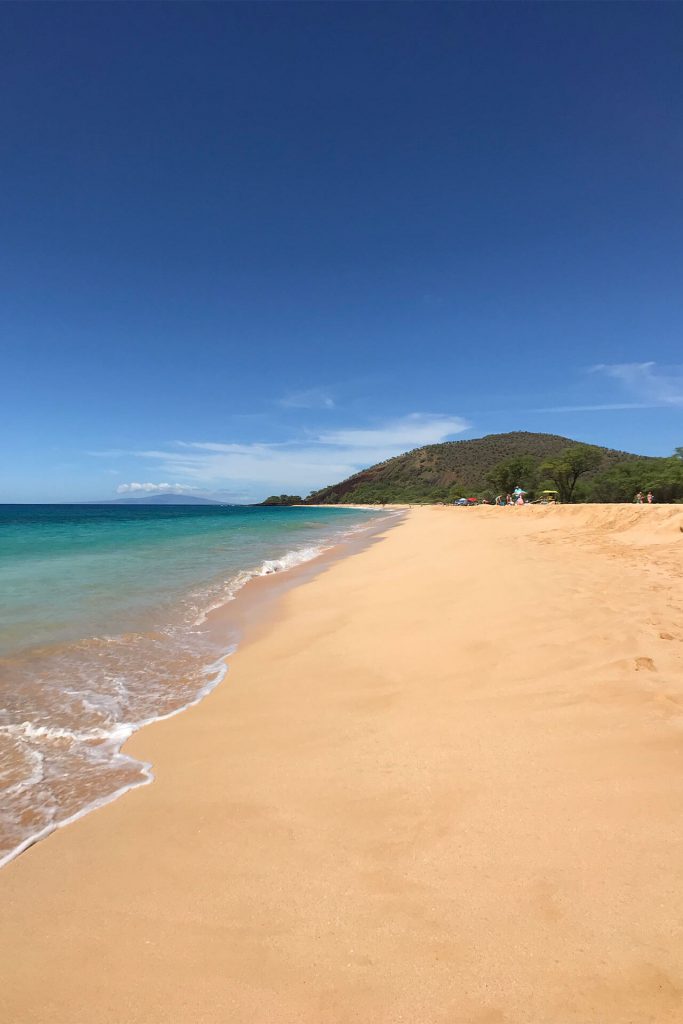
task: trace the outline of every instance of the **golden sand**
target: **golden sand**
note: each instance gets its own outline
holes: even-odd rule
[[[156,782],[50,836],[0,872],[0,1022],[10,1024],[538,1024],[680,1024],[683,1008],[683,509],[584,507],[513,509],[417,509],[371,548],[337,563],[279,598],[273,619],[251,635],[231,661],[228,677],[200,706],[136,734],[128,749],[154,764]]]

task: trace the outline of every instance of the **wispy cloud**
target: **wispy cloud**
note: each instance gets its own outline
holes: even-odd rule
[[[601,364],[592,367],[592,372],[603,375],[617,382],[626,393],[636,399],[640,407],[672,407],[683,406],[683,366],[660,366],[653,361],[637,363]]]
[[[191,487],[177,483],[162,482],[158,483],[146,482],[132,482],[120,484],[116,489],[117,493],[122,494],[128,494],[139,493],[152,494],[184,492],[192,489]]]
[[[279,400],[278,403],[281,407],[288,409],[301,409],[318,410],[333,409],[335,406],[335,402],[328,388],[319,387],[289,393]]]
[[[169,489],[238,489],[253,498],[269,491],[305,492],[344,478],[371,464],[385,460],[408,449],[442,441],[467,429],[469,425],[461,417],[435,414],[415,413],[380,425],[364,428],[350,428],[313,434],[303,439],[276,443],[240,443],[213,441],[176,442],[168,448],[132,451],[127,455],[143,460],[160,474],[183,482],[179,484],[124,484],[119,489],[119,494],[148,488]]]
[[[321,444],[353,448],[361,451],[368,448],[374,449],[386,446],[403,450],[407,447],[414,447],[438,442],[451,435],[463,432],[470,425],[461,417],[414,413],[379,427],[367,429],[351,428],[321,434],[318,439]]]
[[[567,413],[578,412],[611,411],[628,410],[648,408],[653,407],[648,403],[606,403],[608,404],[559,406],[533,409],[529,411],[537,413]]]

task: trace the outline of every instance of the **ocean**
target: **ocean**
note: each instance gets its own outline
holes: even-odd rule
[[[0,866],[53,829],[153,778],[152,767],[121,753],[121,745],[141,725],[175,714],[201,699],[226,674],[225,656],[233,650],[238,637],[221,616],[221,629],[210,628],[213,612],[230,602],[250,579],[299,565],[381,522],[382,512],[342,508],[290,508],[243,506],[0,505]]]

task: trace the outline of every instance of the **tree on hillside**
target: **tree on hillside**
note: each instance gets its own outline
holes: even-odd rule
[[[573,501],[575,491],[577,483],[582,476],[598,468],[602,461],[602,454],[599,449],[588,445],[580,444],[567,448],[559,457],[545,461],[541,467],[541,472],[549,478],[555,485],[559,493],[560,501],[569,503]]]
[[[487,479],[496,492],[505,494],[510,493],[518,486],[528,491],[533,487],[536,481],[536,467],[535,460],[530,456],[517,456],[499,463],[487,474]]]

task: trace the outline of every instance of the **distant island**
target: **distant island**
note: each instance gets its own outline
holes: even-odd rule
[[[187,494],[170,492],[156,495],[146,495],[139,497],[125,497],[102,502],[97,504],[156,505],[226,505],[227,503],[203,497]]]
[[[491,435],[476,439],[439,443],[418,448],[365,469],[346,479],[313,492],[304,501],[309,504],[362,504],[450,502],[465,497],[493,500],[497,494],[509,492],[520,485],[531,498],[545,489],[557,490],[561,501],[623,502],[632,500],[637,491],[653,491],[657,502],[683,501],[683,447],[670,457],[641,456],[596,445],[586,445],[561,435],[527,432],[511,432]]]

